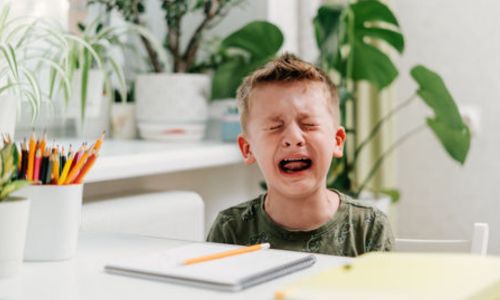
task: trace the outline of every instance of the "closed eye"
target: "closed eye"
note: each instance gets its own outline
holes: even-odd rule
[[[274,130],[278,129],[282,127],[282,124],[277,124],[276,125],[272,125],[270,128],[269,126],[269,130]]]

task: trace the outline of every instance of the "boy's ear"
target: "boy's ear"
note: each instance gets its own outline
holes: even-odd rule
[[[252,151],[251,153],[250,145],[247,140],[243,135],[244,134],[239,134],[237,138],[237,142],[240,149],[240,151],[243,157],[244,163],[248,165],[255,163],[255,156],[254,158]]]
[[[340,126],[339,126],[335,134],[335,145],[333,155],[334,157],[339,158],[343,156],[343,150],[346,138],[346,133],[344,128]]]

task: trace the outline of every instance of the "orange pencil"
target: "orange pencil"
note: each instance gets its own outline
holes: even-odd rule
[[[73,160],[74,156],[74,154],[70,154],[64,166],[60,176],[57,182],[57,185],[60,185],[65,184],[67,176]]]
[[[42,137],[39,141],[38,143],[38,147],[37,148],[41,150],[43,155],[44,148],[45,150],[46,142],[46,132],[45,129]]]
[[[57,154],[56,154],[54,150],[50,158],[53,160],[52,175],[53,183],[56,184],[57,184],[60,177],[60,167],[59,158]],[[50,182],[52,182],[51,180]]]
[[[21,172],[22,168],[22,143],[18,149],[17,145],[16,144],[16,148],[18,152],[18,175]]]
[[[239,248],[218,253],[207,255],[189,259],[184,260],[182,263],[184,265],[189,265],[223,258],[230,256],[251,252],[263,249],[267,249],[271,247],[269,243],[262,243],[264,244],[259,244],[251,246],[243,247]]]
[[[91,148],[92,151],[92,149],[95,150],[97,152],[99,152],[103,142],[104,137],[106,133],[107,132],[103,131],[102,135],[99,137]]]
[[[33,180],[34,162],[35,158],[36,142],[34,130],[33,131],[30,137],[29,143],[28,156],[27,175],[27,180]]]
[[[74,181],[76,177],[80,171],[83,165],[86,161],[89,155],[89,152],[90,150],[83,152],[83,154],[76,164],[71,170],[65,179],[64,184],[69,184],[73,181]]]
[[[42,157],[40,149],[37,149],[36,152],[34,164],[33,181],[38,181],[40,177],[40,171],[41,157]]]
[[[75,180],[70,183],[76,184],[80,184],[82,183],[84,178],[91,168],[95,162],[97,158],[98,155],[94,150],[93,153],[90,155],[82,169],[79,173]]]

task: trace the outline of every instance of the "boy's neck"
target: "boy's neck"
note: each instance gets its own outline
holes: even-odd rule
[[[288,230],[295,231],[308,231],[316,229],[328,222],[337,210],[340,204],[339,195],[325,188],[309,195],[299,198],[292,198],[284,196],[277,192],[270,190],[267,195],[264,205],[265,211],[273,221]]]

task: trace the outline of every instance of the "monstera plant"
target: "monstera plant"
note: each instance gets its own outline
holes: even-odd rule
[[[355,120],[357,108],[360,104],[358,90],[360,82],[367,82],[380,91],[391,85],[400,73],[391,58],[392,53],[403,53],[405,44],[398,20],[389,7],[377,0],[356,1],[346,6],[324,6],[320,7],[314,21],[317,46],[320,50],[319,65],[331,74],[340,91],[341,118],[348,134],[348,147],[343,158],[332,163],[328,179],[329,187],[336,188],[357,197],[362,192],[383,163],[386,157],[407,139],[425,128],[429,128],[452,159],[461,164],[465,162],[469,149],[471,136],[469,129],[462,119],[456,104],[444,81],[437,73],[422,65],[415,65],[410,72],[417,85],[415,92],[405,100],[401,102],[375,124],[365,139],[360,139]],[[422,100],[434,112],[421,125],[417,125],[399,138],[376,160],[365,178],[355,180],[355,172],[360,155],[367,145],[374,141],[383,124],[404,108],[418,99]],[[395,200],[400,195],[396,190],[389,190]]]
[[[199,72],[203,71],[212,70],[213,74],[211,94],[211,99],[216,100],[236,97],[236,90],[241,83],[243,78],[275,57],[279,50],[283,46],[284,36],[278,26],[266,21],[253,21],[234,31],[221,41],[209,58],[195,66],[195,70]]]

